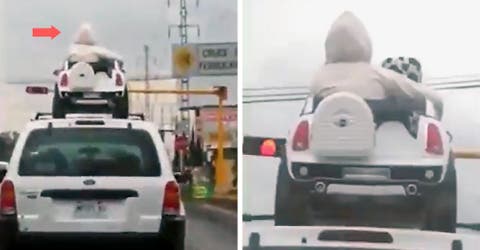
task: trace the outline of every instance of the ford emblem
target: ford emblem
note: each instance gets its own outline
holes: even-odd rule
[[[88,180],[85,180],[82,182],[86,185],[94,185],[96,183],[95,180],[91,179],[86,179]]]

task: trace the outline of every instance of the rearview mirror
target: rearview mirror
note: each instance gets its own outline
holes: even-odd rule
[[[251,136],[244,136],[243,147],[243,154],[246,155],[262,156],[269,157],[273,157],[280,158],[285,156],[285,149],[286,139],[282,138],[255,137]]]

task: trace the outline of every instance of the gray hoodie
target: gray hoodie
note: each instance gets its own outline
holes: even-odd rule
[[[350,12],[344,12],[332,25],[328,34],[325,44],[326,63],[316,74],[312,82],[311,89],[311,94],[324,96],[333,92],[342,91],[346,91],[354,93],[366,99],[375,100],[390,98],[394,98],[397,104],[403,108],[421,111],[425,109],[425,98],[432,102],[435,108],[437,120],[441,118],[443,107],[441,98],[437,93],[425,86],[415,82],[400,74],[371,64],[372,50],[372,44],[367,31],[361,21],[354,15]]]
[[[93,37],[93,33],[90,24],[83,24],[80,28],[78,32],[74,43],[70,48],[68,59],[71,61],[96,62],[103,58],[115,59],[116,60],[121,61],[121,57],[115,53],[103,47],[97,45]]]

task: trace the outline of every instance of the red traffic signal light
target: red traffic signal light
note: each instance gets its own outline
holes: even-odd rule
[[[271,157],[279,158],[280,157],[284,157],[285,153],[285,147],[286,139],[282,138],[254,137],[256,136],[244,136],[243,141],[243,154],[246,155],[258,156]]]
[[[265,139],[267,140],[264,140],[260,147],[260,154],[263,156],[274,156],[276,152],[276,144],[274,140],[270,139]]]
[[[26,88],[26,92],[29,94],[48,94],[49,90],[47,87],[33,86],[27,86]]]

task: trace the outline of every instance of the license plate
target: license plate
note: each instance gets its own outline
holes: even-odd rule
[[[391,177],[391,173],[390,169],[386,168],[366,168],[350,167],[346,167],[348,168],[343,168],[343,178],[346,179],[361,179],[365,180],[376,179],[390,179]]]
[[[76,203],[74,213],[74,217],[79,218],[105,218],[107,214],[107,209],[106,204],[100,201],[80,201]]]
[[[83,96],[85,98],[99,98],[101,97],[100,94],[101,93],[84,93]]]

